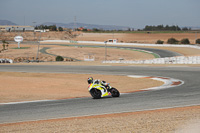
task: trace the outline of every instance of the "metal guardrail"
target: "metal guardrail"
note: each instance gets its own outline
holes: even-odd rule
[[[132,64],[200,64],[200,56],[190,56],[186,57],[184,56],[181,56],[177,57],[171,57],[159,58],[148,60],[117,60],[103,61],[103,63],[117,63]]]
[[[9,59],[0,59],[0,63],[13,63],[13,60]]]

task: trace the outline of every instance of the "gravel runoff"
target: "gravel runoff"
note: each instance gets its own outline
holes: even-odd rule
[[[200,133],[200,106],[191,106],[189,107],[184,107],[165,109],[161,109],[148,111],[132,112],[124,113],[110,114],[94,116],[77,117],[49,120],[35,121],[18,123],[6,124],[0,124],[0,132],[3,133],[11,132],[18,133],[42,133],[46,132],[50,133],[61,132],[71,132],[75,133],[80,132],[86,133],[91,132],[112,132],[117,133],[126,132],[151,133],[149,132],[158,133],[189,133],[187,132],[196,133]]]

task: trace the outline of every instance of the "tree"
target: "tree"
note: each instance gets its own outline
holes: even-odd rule
[[[163,44],[164,42],[165,41],[159,40],[157,40],[156,44]]]
[[[169,38],[167,42],[169,44],[178,44],[179,41],[174,38]]]
[[[197,39],[196,42],[196,44],[200,44],[200,39]]]
[[[46,29],[50,29],[52,31],[57,31],[57,29],[56,25],[49,25],[51,26],[43,25],[38,25],[40,26],[36,26],[35,29],[42,29],[40,30]]]
[[[85,27],[82,31],[88,31]]]
[[[56,61],[63,61],[65,59],[61,56],[57,56],[56,59]]]
[[[164,30],[164,29],[163,25],[158,25],[157,28],[157,30]]]
[[[167,30],[169,30],[169,25],[166,25],[164,29]]]
[[[181,40],[180,43],[183,44],[190,44],[190,42],[188,38],[185,38]]]
[[[59,31],[63,31],[63,28],[61,27],[58,28]]]
[[[190,30],[186,27],[182,28],[183,31],[186,31]]]
[[[97,32],[100,31],[99,29],[95,28],[93,28],[93,31]]]
[[[150,26],[146,25],[144,29],[146,31],[151,31],[152,30],[152,26]]]
[[[163,25],[153,26],[149,26],[147,24],[143,30],[146,31],[161,31],[166,30],[164,31],[168,30],[175,31],[179,31],[182,29],[180,27],[176,26],[175,25],[171,26],[166,25],[165,28]]]
[[[49,29],[52,31],[57,31],[57,29],[56,25],[52,25],[48,27],[50,28]]]

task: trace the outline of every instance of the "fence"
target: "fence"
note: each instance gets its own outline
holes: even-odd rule
[[[178,57],[171,57],[159,58],[148,60],[115,60],[107,61],[103,61],[103,63],[118,63],[133,64],[200,64],[200,56],[190,56],[186,57],[184,56],[180,56]]]
[[[188,45],[172,44],[149,44],[133,43],[117,43],[107,42],[106,44],[108,44],[117,45],[115,46],[119,45],[123,46],[124,45],[139,46],[149,46],[158,47],[156,46],[161,47],[186,47],[200,49],[200,47],[195,45]],[[75,41],[76,43],[85,44],[100,44],[105,45],[105,43],[105,42],[89,41]],[[47,40],[43,41],[40,42],[58,42],[73,43],[69,41],[71,40]]]
[[[9,59],[0,59],[0,63],[13,63],[13,60]]]

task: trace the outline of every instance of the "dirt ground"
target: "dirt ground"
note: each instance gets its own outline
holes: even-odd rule
[[[161,40],[165,42],[163,43],[167,43],[167,40],[172,37],[175,38],[180,41],[182,39],[187,38],[189,39],[191,44],[195,44],[195,38],[196,34],[194,33],[160,33],[158,34],[154,33],[150,34],[146,33],[82,33],[74,40],[81,41],[108,41],[108,39],[118,39],[118,42],[135,43],[145,43],[154,44],[158,41],[156,40]],[[200,38],[200,33],[197,33],[197,38]]]
[[[67,40],[86,41],[108,41],[108,39],[118,39],[118,42],[140,43],[145,43],[156,44],[154,43],[158,41],[156,40],[161,40],[165,42],[163,43],[166,43],[168,39],[173,37],[174,38],[180,41],[182,39],[187,38],[189,39],[191,44],[195,44],[196,35],[198,39],[199,37],[200,39],[200,33],[175,33],[129,33],[87,33],[79,32],[73,33],[75,32],[70,33],[65,31],[66,32],[48,32],[44,33],[34,32],[0,32],[0,40],[2,40],[13,41],[15,36],[19,36],[17,35],[23,36],[25,42],[26,41],[36,41],[40,39],[41,40]],[[75,34],[79,36],[74,36]]]
[[[22,44],[19,46],[25,49],[14,49],[18,47],[17,46],[16,44],[10,44],[8,50],[6,50],[0,53],[0,58],[8,58],[14,60],[14,62],[19,62],[25,60],[35,60],[38,56],[39,60],[46,61],[55,61],[56,55],[59,55],[65,57],[73,58],[84,61],[84,59],[92,58],[96,61],[102,62],[105,58],[105,48],[99,48],[81,47],[74,47],[62,46],[56,45],[58,46],[46,45],[40,45],[39,50],[43,49],[43,48],[47,47],[50,48],[45,51],[49,54],[40,53],[42,52],[37,53],[38,49],[38,45],[30,45],[32,44],[26,45]],[[107,48],[107,60],[118,60],[121,58],[128,60],[139,60],[148,59],[152,59],[155,57],[151,54],[145,53],[131,50],[127,50],[111,48]],[[54,54],[52,55],[48,55],[50,54]],[[66,61],[67,59],[63,60]]]
[[[6,58],[11,59],[15,62],[23,62],[23,60],[36,60],[38,48],[38,46],[34,44],[30,45],[25,45],[21,44],[20,47],[22,47],[22,49],[18,49],[17,50],[18,46],[17,44],[9,44],[9,48],[1,52],[0,53],[0,58]],[[55,57],[45,54],[38,53],[38,56],[40,60],[47,61],[54,61],[55,59]],[[40,50],[41,49],[45,46],[40,46]],[[1,44],[0,46],[0,50],[2,48]]]
[[[129,112],[128,113],[112,114],[93,116],[80,117],[68,118],[49,120],[34,121],[30,122],[25,122],[9,124],[0,124],[0,132],[3,133],[13,132],[16,133],[44,133],[48,132],[49,133],[53,133],[57,132],[60,133],[67,132],[80,133],[78,132],[85,133],[91,132],[100,133],[106,132],[119,133],[127,133],[131,132],[136,133],[200,133],[200,106],[192,106],[190,107],[179,108],[165,109],[161,109],[149,111]]]
[[[8,72],[0,72],[0,85],[1,83],[0,90],[0,103],[12,102],[27,101],[36,100],[59,99],[63,99],[81,97],[91,97],[87,89],[88,85],[87,82],[87,78],[92,76],[95,79],[99,79],[104,80],[108,82],[116,88],[122,93],[128,92],[137,91],[141,89],[153,87],[157,86],[161,86],[164,82],[157,81],[150,79],[146,79],[132,78],[125,76],[100,75],[94,74],[63,74],[41,73],[28,73]]]
[[[68,31],[64,31],[62,32],[42,32],[44,33],[38,32],[0,32],[0,40],[13,41],[14,41],[14,37],[17,36],[22,36],[24,41],[31,41],[48,40],[68,40],[74,38],[73,33],[67,32]],[[80,33],[75,33],[78,34]]]
[[[80,60],[84,60],[84,58],[88,59],[89,58],[94,58],[95,61],[103,61],[105,58],[105,48],[97,48],[79,47],[58,47],[50,49],[49,48],[48,52],[54,54],[58,53],[62,56],[65,57],[69,56]],[[125,60],[139,60],[148,59],[152,59],[155,57],[151,54],[149,54],[136,51],[128,50],[119,49],[111,48],[107,48],[107,60],[118,60],[121,58]]]

